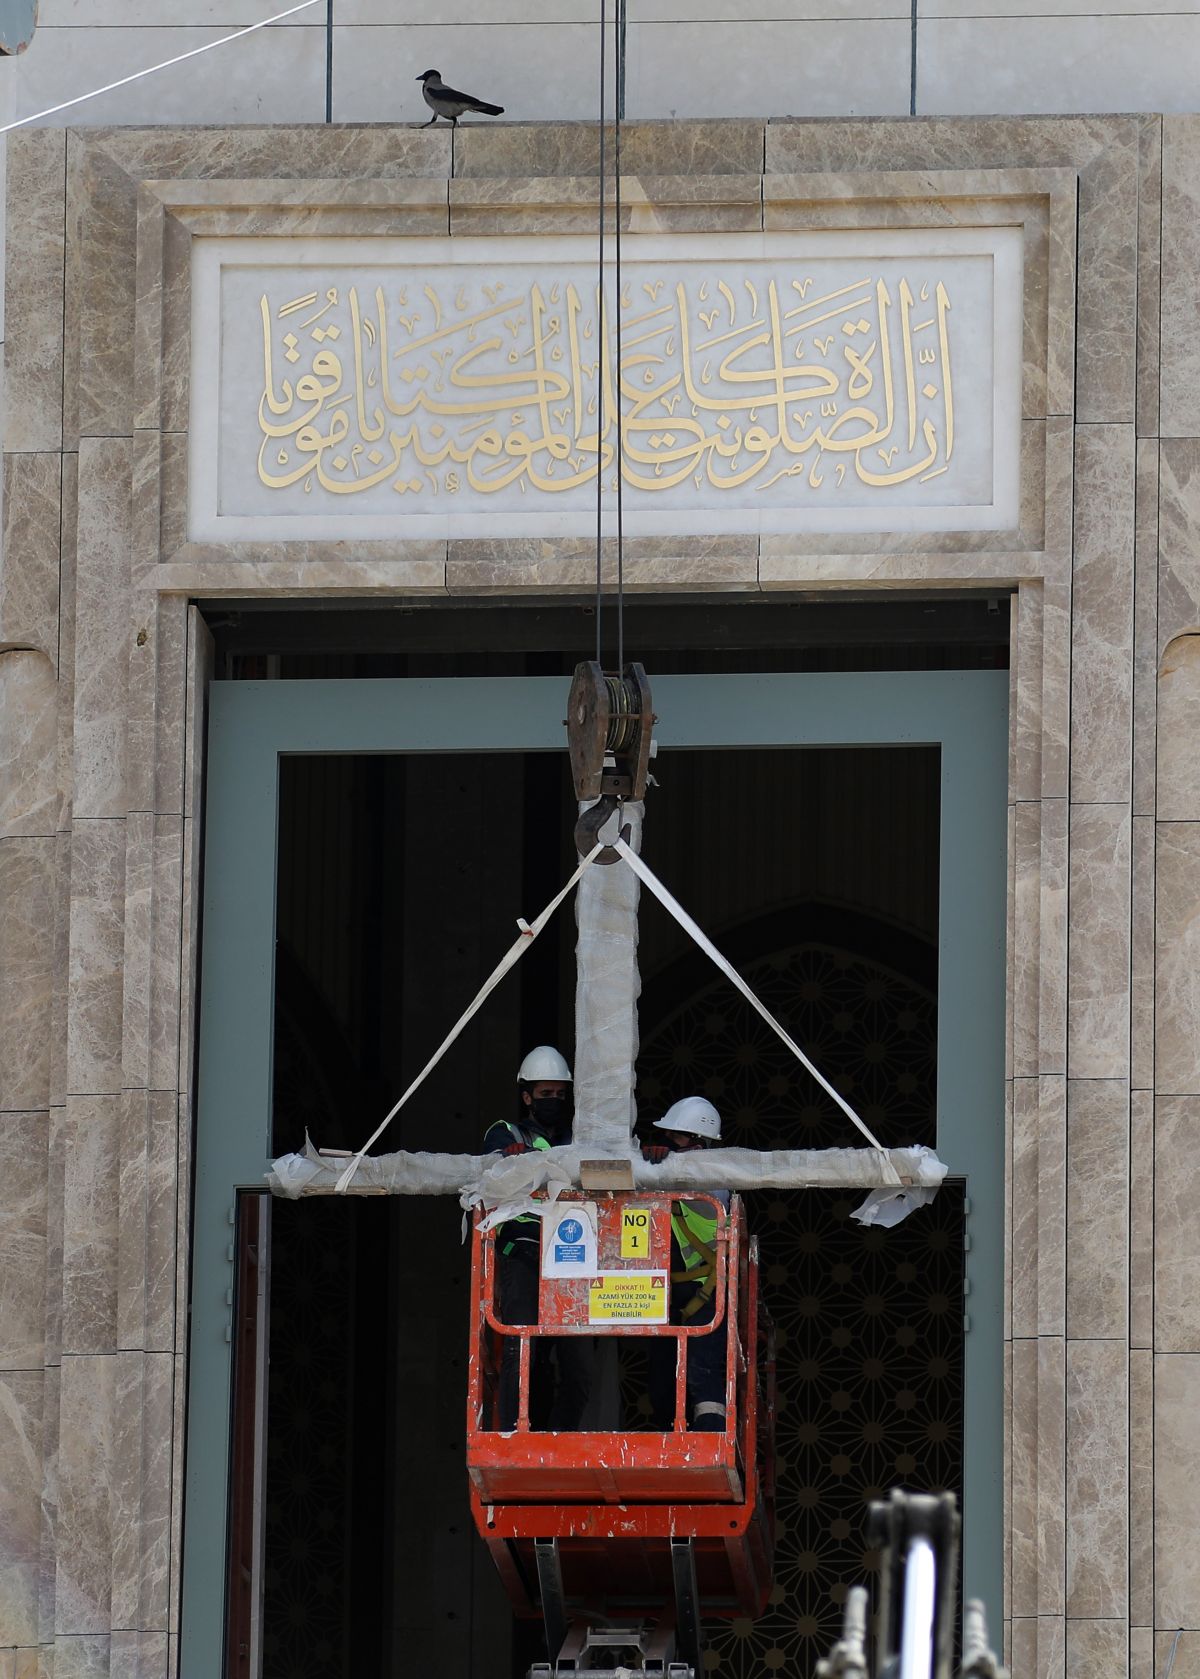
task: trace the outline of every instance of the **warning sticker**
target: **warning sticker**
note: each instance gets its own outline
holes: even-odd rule
[[[593,1278],[589,1286],[588,1322],[665,1323],[668,1317],[668,1299],[667,1276],[666,1271],[627,1271],[603,1273]]]
[[[597,1273],[597,1250],[595,1206],[587,1204],[561,1203],[547,1209],[543,1216],[541,1273],[543,1277],[590,1277]]]
[[[621,1221],[620,1256],[624,1259],[644,1259],[649,1257],[650,1215],[648,1208],[631,1206],[623,1209]]]

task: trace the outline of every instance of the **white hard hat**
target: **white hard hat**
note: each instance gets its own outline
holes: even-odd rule
[[[705,1097],[691,1096],[682,1099],[673,1104],[659,1121],[655,1121],[655,1128],[687,1133],[718,1142],[721,1136],[721,1120],[717,1109]]]
[[[526,1083],[549,1082],[572,1082],[571,1069],[559,1051],[551,1046],[541,1045],[529,1051],[521,1063],[517,1075],[517,1081]]]

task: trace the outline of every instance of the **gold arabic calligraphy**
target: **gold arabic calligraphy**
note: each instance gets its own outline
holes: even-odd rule
[[[568,282],[530,283],[519,293],[502,279],[425,284],[329,287],[273,305],[265,291],[260,299],[263,370],[258,477],[271,490],[318,485],[333,495],[355,495],[385,483],[399,494],[493,494],[510,486],[556,495],[594,482],[598,470],[614,485],[619,412],[623,481],[638,491],[659,492],[692,482],[697,490],[768,489],[782,480],[800,478],[816,490],[831,472],[836,490],[851,470],[861,484],[884,489],[947,472],[955,447],[950,300],[945,284],[867,277],[821,294],[811,273],[785,283],[776,278],[692,283],[650,279],[626,283],[618,309]],[[621,359],[618,393],[611,327],[614,311],[620,315]]]

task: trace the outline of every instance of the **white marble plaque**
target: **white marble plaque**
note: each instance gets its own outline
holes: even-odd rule
[[[189,535],[199,541],[578,536],[595,531],[598,469],[605,510],[614,511],[621,476],[625,532],[632,535],[1005,529],[1017,525],[1023,253],[1017,227],[725,235],[625,236],[620,300],[610,264],[600,311],[595,239],[571,236],[374,239],[201,239],[194,242]]]

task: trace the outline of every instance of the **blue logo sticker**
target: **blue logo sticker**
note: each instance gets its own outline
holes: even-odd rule
[[[583,1234],[583,1225],[577,1218],[565,1218],[558,1227],[557,1234],[558,1239],[569,1244],[574,1244],[579,1242]]]

